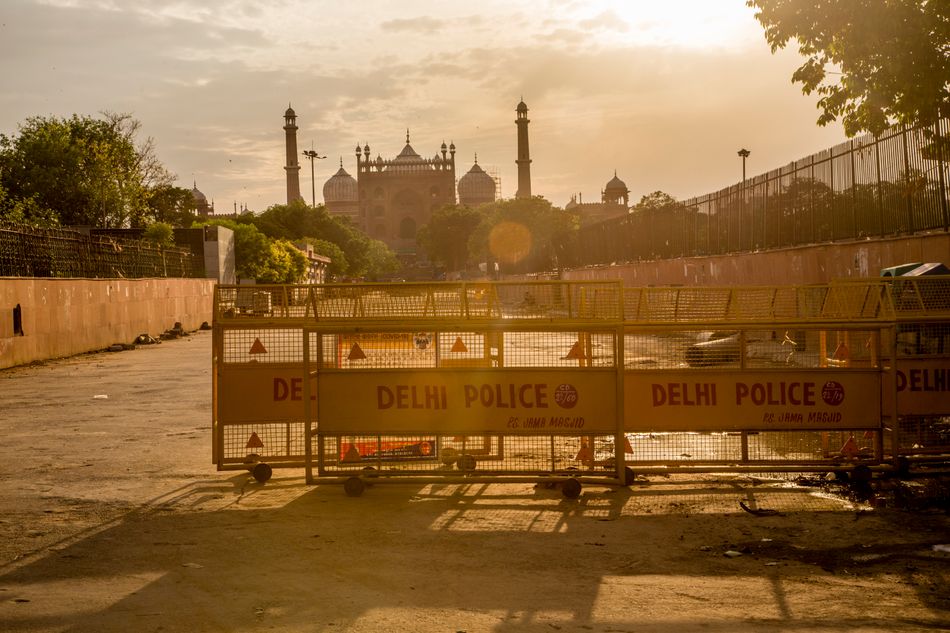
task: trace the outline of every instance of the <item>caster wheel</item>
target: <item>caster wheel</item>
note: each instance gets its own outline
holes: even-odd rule
[[[636,481],[636,474],[633,469],[629,467],[624,467],[624,485],[628,486],[633,485]]]
[[[867,483],[871,481],[872,477],[872,470],[866,465],[858,465],[853,470],[851,474],[851,481],[856,484]]]
[[[272,469],[267,463],[258,463],[252,468],[251,473],[255,480],[262,484],[267,482],[272,477]]]
[[[458,451],[453,448],[449,447],[441,450],[440,456],[440,460],[442,464],[450,466],[456,463],[458,459]]]
[[[457,468],[462,471],[474,471],[476,468],[476,460],[474,456],[470,455],[460,455],[457,461]]]
[[[896,475],[900,477],[905,477],[910,474],[911,466],[911,461],[906,457],[902,456],[897,459],[896,468]]]
[[[350,477],[344,481],[344,490],[347,496],[354,497],[358,497],[362,495],[366,486],[364,482],[359,477]]]
[[[582,487],[581,483],[575,479],[568,479],[562,483],[562,495],[566,498],[571,499],[575,499],[579,497],[581,493]]]

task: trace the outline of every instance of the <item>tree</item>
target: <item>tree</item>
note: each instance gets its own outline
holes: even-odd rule
[[[336,244],[342,251],[345,257],[346,267],[345,271],[338,270],[335,274],[357,277],[381,277],[398,270],[398,263],[393,253],[384,243],[372,240],[347,220],[332,215],[322,206],[312,207],[299,200],[285,205],[273,205],[259,215],[248,218],[262,233],[272,238],[322,240]]]
[[[179,228],[184,228],[191,225],[195,218],[196,202],[190,190],[172,185],[162,185],[148,189],[145,201],[149,217],[156,221],[165,222]]]
[[[465,206],[447,205],[433,213],[428,223],[422,226],[417,233],[417,242],[425,251],[429,259],[445,266],[448,270],[455,271],[464,269],[469,261],[468,243],[470,238],[485,216],[479,211]]]
[[[258,230],[255,226],[224,219],[216,219],[210,221],[195,223],[195,227],[210,225],[216,225],[228,228],[234,232],[235,248],[235,267],[237,277],[245,279],[262,279],[265,274],[277,274],[265,271],[277,271],[277,265],[269,261],[274,254],[271,249],[271,240]]]
[[[59,226],[58,218],[55,213],[40,206],[35,197],[15,199],[10,196],[0,181],[0,226],[6,225],[19,226],[29,226],[47,228]]]
[[[279,239],[271,242],[269,248],[268,256],[263,260],[261,269],[256,278],[259,283],[288,284],[300,283],[305,277],[308,265],[308,261],[305,255],[288,240]]]
[[[367,238],[365,244],[365,249],[362,253],[362,261],[359,267],[350,268],[356,276],[365,277],[374,281],[391,275],[401,270],[402,264],[390,248],[383,241]]]
[[[762,25],[773,53],[795,39],[800,53],[807,59],[792,75],[793,82],[801,83],[805,94],[818,93],[818,106],[822,111],[817,124],[824,125],[840,118],[849,137],[864,131],[878,134],[893,123],[931,127],[938,118],[950,115],[950,3],[945,0],[844,0],[820,2],[809,0],[747,0],[747,5],[757,9],[755,17]]]
[[[310,238],[305,238],[306,241],[312,244],[315,252],[331,260],[329,265],[327,271],[331,278],[338,278],[346,275],[349,265],[345,254],[341,248],[333,242],[326,240]]]
[[[635,257],[672,257],[682,255],[688,247],[683,237],[686,233],[685,224],[689,215],[687,207],[670,195],[662,191],[655,191],[641,197],[640,201],[631,208],[630,221],[637,223]]]
[[[18,136],[0,135],[0,182],[12,201],[34,200],[32,210],[53,212],[62,225],[88,225],[106,227],[144,227],[150,219],[148,195],[152,189],[170,186],[174,177],[157,160],[151,138],[136,146],[135,139],[141,125],[128,114],[105,113],[101,119],[75,115],[67,119],[52,117],[32,117],[19,127]],[[28,223],[35,218],[25,217]]]
[[[149,225],[145,230],[143,234],[143,240],[162,247],[169,247],[174,246],[174,234],[173,227],[169,224],[162,222],[156,222]]]
[[[539,195],[528,199],[503,200],[483,205],[478,209],[484,214],[482,222],[473,232],[469,242],[470,252],[477,260],[492,264],[497,262],[503,272],[515,273],[553,269],[557,264],[552,246],[552,238],[576,231],[579,223],[576,215],[556,207]]]

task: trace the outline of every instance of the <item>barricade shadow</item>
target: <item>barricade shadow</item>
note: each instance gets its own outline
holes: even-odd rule
[[[617,489],[586,487],[579,500],[565,500],[557,489],[542,486],[480,483],[376,484],[360,498],[345,497],[339,485],[306,486],[298,476],[279,476],[262,486],[243,473],[181,487],[107,524],[40,552],[23,565],[0,572],[0,630],[122,631],[135,630],[196,631],[316,630],[519,631],[579,630],[736,631],[775,627],[784,630],[914,630],[943,626],[950,620],[945,588],[949,569],[927,552],[946,532],[946,516],[928,516],[908,532],[905,515],[803,507],[755,516],[738,507],[749,491],[732,483],[682,482],[675,488],[651,483]],[[866,586],[886,573],[896,576],[917,605],[868,604]],[[800,593],[817,581],[832,594]],[[855,524],[874,542],[856,541]]]

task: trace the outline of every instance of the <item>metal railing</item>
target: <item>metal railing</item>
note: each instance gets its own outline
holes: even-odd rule
[[[60,229],[0,228],[0,277],[89,278],[179,278],[198,277],[203,274],[203,264],[189,249],[157,247],[144,242],[99,236],[88,236],[80,232]]]
[[[932,142],[935,134],[944,139],[950,135],[950,120],[942,119],[930,129],[893,128],[881,136],[859,137],[723,189],[656,211],[636,212],[581,228],[578,233],[554,240],[559,265],[563,267],[746,252],[873,237],[893,236],[935,230],[950,231],[950,157],[942,146]]]

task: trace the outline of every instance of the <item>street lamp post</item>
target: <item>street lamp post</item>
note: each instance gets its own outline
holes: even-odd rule
[[[744,148],[738,151],[738,156],[742,157],[742,180],[744,184],[746,177],[746,160],[751,152]]]
[[[742,160],[742,181],[740,189],[741,203],[740,210],[739,233],[739,249],[742,250],[742,226],[745,207],[745,193],[746,171],[746,160],[751,152],[743,147],[737,153]],[[754,207],[752,221],[753,225],[752,229],[752,233],[754,236]]]
[[[303,151],[302,154],[310,160],[311,166],[312,199],[312,207],[315,207],[315,191],[314,168],[314,159],[323,159],[327,156],[321,156],[315,151],[312,149]]]

